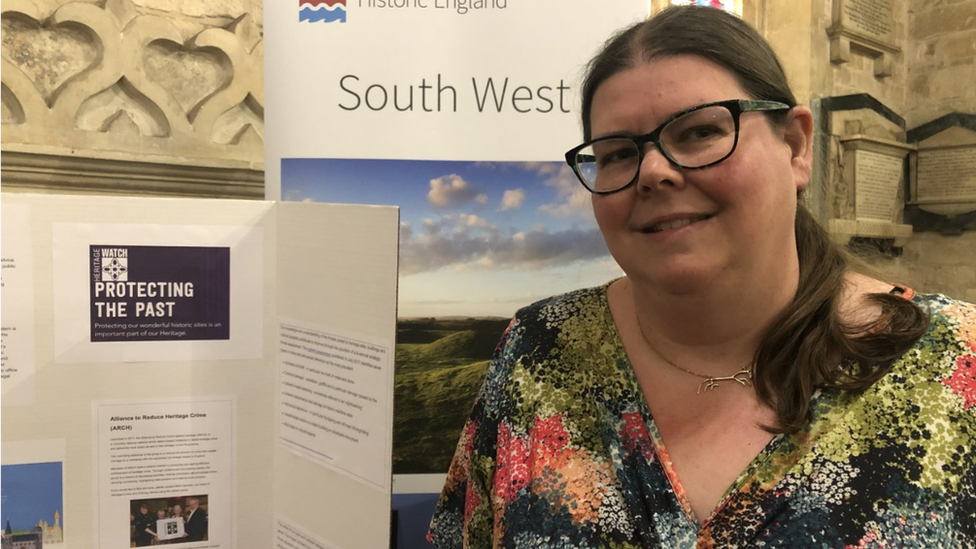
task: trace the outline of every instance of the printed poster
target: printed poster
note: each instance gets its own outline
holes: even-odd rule
[[[278,415],[277,440],[285,448],[338,471],[363,484],[379,491],[388,492],[390,487],[389,422],[389,390],[392,377],[392,349],[378,340],[360,335],[326,330],[284,319],[279,326]]]
[[[560,162],[564,152],[581,141],[578,109],[580,82],[585,64],[614,31],[648,17],[649,3],[645,0],[619,0],[609,4],[576,0],[301,0],[291,3],[267,2],[264,11],[266,186],[268,199],[289,199],[281,175],[281,159],[308,158],[476,161]]]
[[[233,397],[204,397],[191,399],[93,402],[94,486],[97,493],[95,547],[128,547],[130,540],[137,546],[157,545],[162,539],[172,543],[210,542],[205,546],[215,548],[235,548],[234,510],[235,506],[235,401]]]
[[[55,357],[57,362],[125,362],[239,359],[263,357],[264,296],[264,236],[262,226],[180,226],[77,223],[54,223],[53,232],[55,318]]]
[[[145,341],[228,340],[230,332],[230,247],[154,246],[127,246],[99,244],[89,246],[91,257],[91,341]]]
[[[327,543],[291,521],[281,516],[276,515],[274,522],[274,549],[337,549],[336,546]]]
[[[649,3],[631,0],[602,4],[572,0],[489,0],[329,1],[302,1],[292,6],[269,3],[265,7],[266,157],[267,196],[272,199],[397,205],[401,208],[400,269],[396,363],[393,473],[424,478],[423,484],[395,481],[421,491],[439,492],[460,431],[502,332],[518,308],[560,292],[602,284],[622,274],[606,249],[591,212],[590,198],[562,159],[564,152],[582,141],[579,119],[579,89],[585,64],[615,30],[648,17]],[[312,65],[306,52],[327,52],[328,63]]]
[[[2,203],[2,257],[0,261],[0,306],[2,310],[2,327],[0,331],[0,363],[2,371],[2,402],[4,406],[31,404],[34,399],[35,362],[34,289],[34,276],[31,221],[31,213],[29,205]]]

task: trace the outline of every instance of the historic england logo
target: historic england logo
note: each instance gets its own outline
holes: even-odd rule
[[[299,12],[299,22],[333,22],[346,23],[346,0],[299,0],[300,11]]]

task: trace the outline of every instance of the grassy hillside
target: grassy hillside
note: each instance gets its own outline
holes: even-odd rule
[[[394,413],[394,474],[442,473],[447,471],[459,435],[481,383],[492,353],[508,323],[508,319],[428,319],[399,321],[396,354],[395,406]]]

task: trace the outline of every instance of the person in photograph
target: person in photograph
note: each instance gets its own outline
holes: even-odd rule
[[[166,508],[161,508],[156,511],[156,520],[153,524],[153,532],[154,534],[153,545],[157,545],[166,544],[167,542],[159,539],[158,522],[160,520],[164,520],[168,518]]]
[[[155,520],[149,512],[147,503],[141,503],[138,512],[135,517],[134,521],[135,529],[135,541],[137,547],[151,546],[156,537],[155,528]]]
[[[519,310],[502,337],[461,437],[427,536],[437,548],[520,549],[537,548],[696,549],[895,547],[976,547],[976,306],[941,295],[927,295],[855,272],[853,262],[803,205],[802,194],[811,181],[814,115],[797,103],[779,59],[759,33],[737,16],[705,7],[672,7],[613,36],[591,62],[581,90],[583,143],[566,152],[567,162],[590,195],[597,223],[609,250],[626,275],[603,285],[549,298]]]
[[[185,525],[186,541],[201,541],[207,539],[208,531],[208,519],[206,510],[200,507],[200,503],[198,498],[192,497],[187,499],[188,509]]]
[[[171,508],[170,506],[169,518],[175,518],[179,520],[185,527],[185,519],[183,509],[180,504],[174,504]],[[186,534],[184,529],[184,539],[181,540],[179,539],[170,540],[169,543],[180,543],[187,540],[185,538]]]

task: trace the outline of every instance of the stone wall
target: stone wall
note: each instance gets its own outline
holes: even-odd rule
[[[178,0],[108,0],[104,2],[5,0],[2,9],[3,72],[2,77],[2,163],[4,190],[114,193],[222,197],[263,197],[263,53],[260,0],[224,0],[213,2]]]
[[[933,232],[920,232],[914,234],[907,242],[900,257],[890,258],[866,255],[867,263],[875,272],[868,272],[884,280],[902,283],[922,292],[943,293],[953,297],[976,303],[976,270],[973,258],[976,247],[976,232],[969,232],[955,236],[946,236]]]
[[[909,21],[906,51],[906,62],[911,68],[907,84],[904,108],[904,115],[910,127],[914,127],[953,111],[975,113],[976,109],[976,30],[976,0],[945,0],[937,2],[910,2],[907,15]]]
[[[948,0],[937,2],[904,1],[905,26],[903,60],[905,76],[903,100],[892,105],[905,119],[906,127],[911,129],[953,112],[976,114],[976,54],[976,0]],[[976,232],[969,231],[959,235],[945,235],[932,231],[923,232],[916,230],[904,247],[902,256],[874,263],[893,280],[903,280],[925,291],[941,292],[970,301],[976,301]]]
[[[132,0],[133,7],[140,13],[158,15],[166,18],[178,25],[198,32],[208,27],[222,27],[244,14],[249,14],[258,26],[263,26],[263,0]],[[34,3],[53,11],[69,3],[86,3],[98,6],[105,6],[105,0],[38,0]],[[8,11],[6,5],[3,11]]]
[[[976,114],[976,32],[976,0],[947,0],[927,2],[908,0],[799,0],[788,2],[745,0],[744,5],[760,5],[763,15],[760,28],[781,57],[800,102],[825,107],[817,111],[819,165],[807,204],[842,242],[854,236],[893,243],[902,255],[873,256],[869,261],[878,276],[961,298],[976,299],[976,235],[972,229],[956,235],[943,235],[929,226],[912,229],[899,213],[886,220],[857,220],[854,203],[852,143],[863,149],[866,144],[894,155],[902,150],[910,158],[914,146],[905,137],[914,128],[955,112]],[[892,17],[855,39],[838,40],[837,10],[844,7],[889,12]],[[902,177],[893,198],[906,201],[908,183]],[[833,99],[864,94],[859,101]],[[976,209],[962,204],[958,211]]]
[[[907,74],[915,69],[907,60],[906,52],[909,40],[909,29],[911,22],[908,9],[913,0],[887,0],[886,4],[890,7],[892,15],[890,40],[881,41],[883,45],[890,46],[897,51],[888,53],[885,60],[880,59],[879,53],[884,51],[881,47],[872,48],[870,44],[860,45],[853,40],[850,53],[844,62],[831,62],[824,66],[830,71],[823,95],[832,96],[867,93],[885,105],[902,114],[906,101],[906,86]],[[831,27],[835,26],[833,9],[835,2],[822,2],[827,6],[820,20],[824,34],[829,36]],[[882,75],[879,64],[887,62],[887,73]]]

